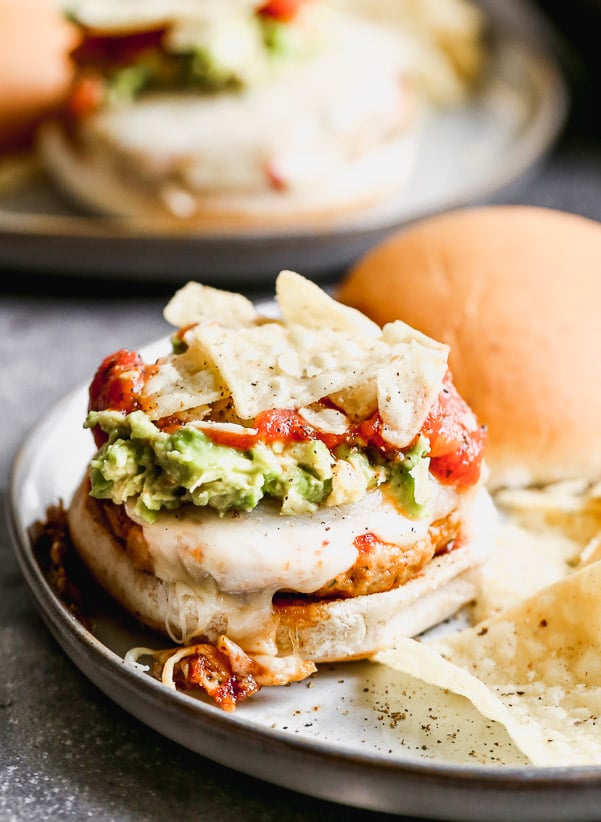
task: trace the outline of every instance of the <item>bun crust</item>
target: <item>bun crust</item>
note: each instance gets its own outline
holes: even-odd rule
[[[0,14],[0,149],[15,149],[29,142],[40,119],[59,106],[66,92],[71,75],[71,68],[68,58],[68,51],[75,41],[74,31],[62,17],[55,0],[4,0]]]
[[[363,658],[391,645],[395,636],[414,636],[451,616],[474,597],[477,591],[473,569],[481,563],[489,549],[492,504],[486,494],[480,502],[478,515],[480,522],[476,528],[473,541],[457,550],[434,559],[418,577],[390,592],[337,600],[306,602],[293,599],[280,601],[275,607],[278,618],[277,645],[280,654],[298,653],[303,659],[318,663]],[[114,599],[143,624],[162,634],[167,634],[166,624],[178,635],[192,635],[195,631],[213,641],[227,630],[224,624],[198,625],[198,612],[190,599],[182,599],[174,609],[176,583],[169,583],[134,567],[124,549],[108,527],[100,504],[88,494],[89,485],[86,477],[76,491],[68,510],[69,531],[76,550],[94,577]]]
[[[337,292],[337,299],[361,310],[380,325],[399,318],[451,346],[450,365],[457,388],[490,432],[487,453],[490,488],[546,483],[569,478],[599,479],[601,475],[601,359],[598,353],[601,340],[600,301],[601,226],[591,219],[550,209],[524,206],[493,206],[459,210],[430,218],[396,233],[367,253],[348,271]]]
[[[160,225],[163,229],[183,232],[203,228],[222,230],[250,227],[254,228],[296,225],[335,222],[343,216],[384,204],[385,209],[390,200],[407,182],[413,170],[418,131],[412,127],[405,128],[357,159],[347,171],[343,185],[332,185],[298,191],[262,190],[230,194],[217,191],[196,194],[188,190],[177,195],[164,194],[162,187],[168,192],[167,181],[158,180],[152,185],[138,183],[134,176],[125,176],[110,152],[103,152],[93,145],[89,150],[72,142],[58,123],[47,121],[38,133],[38,147],[45,166],[50,172],[56,184],[75,206],[85,207],[93,213],[129,218]]]

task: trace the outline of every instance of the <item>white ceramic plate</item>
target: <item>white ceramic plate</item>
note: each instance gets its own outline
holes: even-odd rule
[[[601,803],[601,768],[537,768],[527,765],[502,728],[484,719],[461,697],[453,696],[370,662],[323,666],[308,680],[283,688],[266,688],[231,714],[193,697],[170,690],[145,673],[124,662],[123,655],[132,646],[164,647],[164,641],[140,629],[101,596],[94,605],[94,630],[89,633],[54,595],[35,560],[29,534],[30,525],[44,517],[48,505],[68,502],[94,449],[90,432],[82,428],[87,402],[87,389],[84,385],[47,413],[23,444],[15,460],[10,480],[9,519],[18,561],[40,611],[51,632],[79,669],[114,701],[159,733],[217,762],[272,783],[324,799],[366,809],[447,820],[545,820],[598,820]],[[166,339],[142,352],[148,361],[165,350]]]
[[[175,280],[192,276],[203,281],[268,283],[281,268],[294,268],[311,277],[341,270],[389,231],[437,211],[488,200],[532,169],[553,143],[564,121],[568,101],[565,83],[556,61],[546,27],[536,8],[518,0],[487,0],[491,31],[492,57],[487,81],[473,102],[451,113],[435,115],[426,128],[412,181],[392,204],[334,224],[292,225],[276,229],[219,232],[209,229],[192,234],[178,234],[157,223],[109,219],[76,212],[59,198],[47,182],[38,177],[9,195],[0,196],[0,266],[70,275]]]

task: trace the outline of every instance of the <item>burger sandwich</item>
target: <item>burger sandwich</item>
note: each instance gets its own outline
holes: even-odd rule
[[[51,177],[70,198],[95,213],[164,221],[164,225],[189,226],[275,225],[308,218],[330,218],[382,202],[403,188],[414,165],[418,118],[417,92],[413,82],[418,55],[400,29],[332,0],[165,0],[145,4],[138,0],[74,0],[66,7],[80,37],[71,54],[75,79],[61,116],[47,121],[39,133],[40,155]],[[480,27],[472,25],[453,33],[450,42],[480,43]],[[455,85],[467,88],[477,70],[459,76]]]
[[[398,320],[380,327],[358,311],[335,301],[315,283],[287,270],[276,279],[277,313],[261,313],[244,296],[190,282],[175,293],[163,313],[174,329],[170,352],[149,364],[136,352],[121,349],[104,359],[89,386],[89,408],[84,424],[92,433],[97,448],[66,511],[71,542],[97,581],[138,620],[171,640],[164,650],[131,649],[130,660],[151,652],[154,672],[170,687],[205,692],[226,711],[264,686],[306,679],[319,663],[365,658],[394,644],[395,636],[414,636],[454,614],[476,595],[474,571],[486,558],[494,540],[494,508],[483,486],[485,431],[455,389],[448,367],[448,348]]]

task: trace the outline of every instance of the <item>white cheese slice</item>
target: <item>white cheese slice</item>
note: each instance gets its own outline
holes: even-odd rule
[[[210,576],[215,581],[220,591],[245,595],[265,588],[273,592],[284,589],[305,593],[314,591],[353,565],[358,553],[353,541],[362,534],[372,533],[385,542],[401,545],[413,543],[427,534],[432,519],[412,520],[405,517],[380,490],[370,491],[361,501],[350,505],[320,509],[313,513],[289,517],[280,515],[276,508],[264,502],[251,512],[226,514],[223,518],[211,509],[190,506],[171,512],[162,512],[155,523],[142,525],[156,576],[164,580],[195,584]],[[438,497],[434,519],[448,514],[457,503],[457,493],[450,487],[438,486]]]

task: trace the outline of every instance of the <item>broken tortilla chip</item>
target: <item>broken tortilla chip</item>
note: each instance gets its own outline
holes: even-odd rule
[[[325,328],[364,336],[375,339],[380,337],[381,331],[379,326],[358,310],[338,302],[331,297],[314,282],[292,271],[286,270],[280,272],[276,280],[276,297],[284,324],[292,325],[296,324],[315,329]]]
[[[230,327],[242,327],[254,324],[258,315],[252,302],[242,294],[226,291],[191,281],[176,291],[163,310],[164,319],[175,327],[182,328],[198,323],[218,320],[222,325]]]
[[[512,520],[500,515],[497,533],[497,546],[486,563],[477,569],[478,579],[478,595],[472,607],[472,624],[478,623],[516,605],[546,586],[564,578],[573,571],[581,549],[579,545],[557,529],[529,530]]]
[[[601,563],[593,563],[548,586],[520,604],[476,626],[432,640],[400,640],[394,649],[379,653],[372,659],[468,698],[483,715],[503,724],[515,743],[534,765],[545,766],[600,765],[601,759]]]

